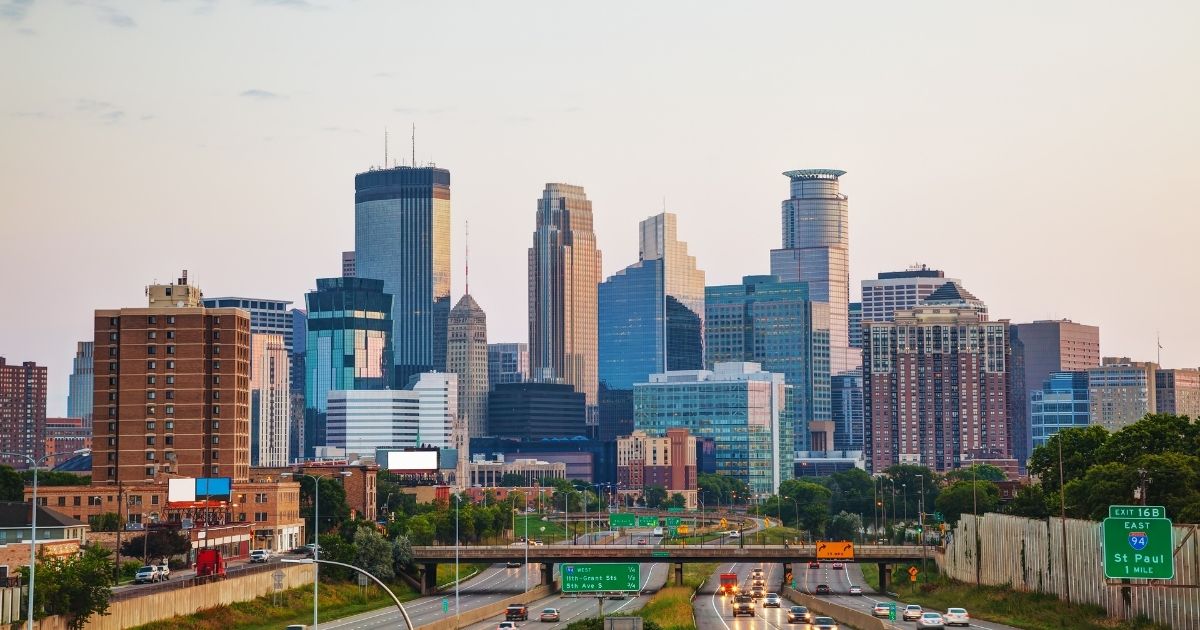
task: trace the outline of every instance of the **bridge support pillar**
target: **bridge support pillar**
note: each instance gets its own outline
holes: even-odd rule
[[[541,565],[541,580],[540,584],[546,586],[554,587],[553,577],[554,563],[550,562],[543,562]]]
[[[674,568],[675,586],[681,586],[684,584],[683,577],[683,563],[675,563]]]
[[[422,572],[422,581],[421,579],[422,588],[421,592],[425,595],[431,594],[437,589],[437,564],[424,564]]]
[[[877,564],[879,575],[879,594],[886,594],[889,590],[889,581],[891,569],[890,565],[883,563]]]
[[[783,570],[783,581],[782,586],[786,587],[790,586],[790,582],[792,575],[792,565],[789,561],[782,564]]]

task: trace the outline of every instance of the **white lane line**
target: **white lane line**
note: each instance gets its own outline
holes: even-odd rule
[[[718,608],[715,603],[715,596],[717,592],[715,589],[713,593],[710,597],[710,604],[719,621],[720,621],[726,630],[730,630],[729,625],[724,621],[722,612]],[[732,564],[726,572],[736,572],[737,564]],[[718,572],[720,572],[718,566]]]

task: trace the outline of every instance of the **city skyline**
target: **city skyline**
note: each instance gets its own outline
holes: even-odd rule
[[[1164,367],[1200,366],[1200,339],[1188,334],[1187,315],[1200,301],[1150,266],[1191,268],[1197,257],[1186,241],[1200,224],[1186,203],[1198,192],[1189,151],[1198,133],[1183,115],[1200,103],[1195,86],[1174,80],[1196,61],[1185,26],[1198,7],[1077,10],[1085,5],[1010,9],[1001,16],[973,6],[878,7],[868,16],[843,7],[747,7],[761,31],[725,34],[729,45],[713,51],[686,37],[665,50],[654,35],[666,27],[718,33],[732,7],[684,13],[665,7],[642,7],[635,25],[621,14],[590,17],[577,41],[562,42],[549,26],[581,15],[559,7],[517,23],[499,7],[484,7],[452,33],[437,36],[403,25],[405,37],[385,38],[388,8],[370,4],[313,11],[274,6],[218,6],[201,16],[182,3],[135,7],[121,26],[81,5],[38,4],[0,18],[0,52],[8,58],[43,58],[49,75],[0,68],[12,96],[0,112],[0,133],[11,140],[0,152],[0,228],[8,254],[30,264],[0,271],[4,302],[43,302],[45,310],[10,308],[0,313],[0,349],[10,362],[34,361],[49,368],[48,415],[63,416],[75,343],[89,339],[93,309],[138,302],[146,282],[187,268],[210,295],[263,295],[299,303],[316,278],[339,276],[340,254],[355,244],[351,176],[383,161],[383,127],[391,128],[391,157],[410,162],[409,125],[416,122],[416,161],[435,161],[455,173],[451,304],[462,295],[460,221],[477,224],[475,297],[488,314],[495,341],[527,342],[524,288],[529,197],[548,180],[583,185],[596,207],[595,228],[607,278],[637,255],[627,235],[637,221],[665,205],[680,217],[691,252],[713,286],[768,272],[768,250],[777,247],[781,171],[822,167],[846,170],[841,189],[851,198],[850,300],[861,280],[918,261],[946,270],[986,298],[993,317],[1019,322],[1066,318],[1103,328],[1103,353],[1157,361],[1156,333],[1161,333]],[[270,55],[218,55],[204,42],[190,52],[159,44],[198,29],[230,28],[243,21]],[[455,80],[402,60],[409,45],[448,55],[467,41],[500,48]],[[837,60],[838,72],[828,76],[837,99],[814,98],[784,76],[805,55]],[[370,29],[341,50],[308,51],[293,43],[351,24]],[[533,102],[523,96],[549,73],[584,78]],[[141,247],[161,233],[191,233],[195,238],[162,252]],[[99,242],[114,271],[103,275],[82,261]],[[800,18],[827,25],[801,38],[783,37]],[[445,8],[417,7],[414,23],[446,20]],[[590,50],[615,36],[630,43],[604,57]],[[1113,285],[1139,288],[1130,299],[1111,300]],[[1045,280],[1050,273],[1072,277],[1072,290]],[[60,186],[56,178],[73,162],[73,186]],[[96,52],[86,58],[69,53],[81,40]],[[493,97],[478,105],[458,83]],[[1025,43],[1015,50],[1004,44],[1015,29]],[[234,49],[253,41],[233,31]]]

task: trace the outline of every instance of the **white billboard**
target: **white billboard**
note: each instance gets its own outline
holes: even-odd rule
[[[168,503],[188,503],[196,501],[196,480],[193,478],[172,478],[168,480]]]
[[[414,471],[436,471],[438,467],[438,452],[434,450],[424,450],[420,451],[387,451],[386,469],[391,470]]]

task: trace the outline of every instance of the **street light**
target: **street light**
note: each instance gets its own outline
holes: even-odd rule
[[[318,475],[299,473],[285,472],[280,474],[280,477],[308,477],[313,479],[314,487],[313,558],[314,575],[313,596],[313,629],[316,630],[319,626],[318,612],[319,608],[319,593],[318,589],[319,579],[319,483],[322,476]],[[341,471],[340,473],[344,478],[352,475],[351,471]]]
[[[27,605],[27,630],[33,630],[34,608],[34,596],[36,561],[36,549],[37,539],[36,535],[37,521],[37,477],[38,467],[49,458],[57,454],[51,453],[35,460],[32,456],[22,453],[0,452],[0,455],[26,459],[33,471],[33,480],[31,502],[30,568]],[[73,455],[90,455],[92,451],[89,447],[73,451]]]
[[[926,563],[925,537],[923,529],[924,523],[924,502],[925,498],[924,483],[924,475],[919,474],[915,476],[920,480],[921,485],[920,489],[919,506],[919,520],[918,531],[920,538],[920,542],[922,553],[922,573],[924,578]]]
[[[455,512],[455,610],[456,618],[460,617],[459,584],[461,577],[459,562],[460,539],[459,534],[459,515],[461,508],[461,496],[456,492],[453,496],[455,500],[456,507]]]

